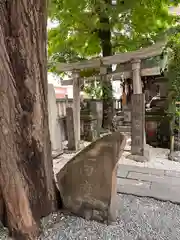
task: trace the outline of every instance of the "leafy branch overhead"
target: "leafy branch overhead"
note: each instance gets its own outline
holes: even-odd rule
[[[79,61],[90,57],[97,56],[102,53],[100,34],[101,30],[106,30],[110,29],[111,35],[112,53],[123,52],[136,49],[151,44],[159,38],[163,36],[165,29],[172,25],[176,18],[168,15],[168,5],[173,3],[172,1],[160,0],[122,1],[94,0],[51,0],[49,11],[49,16],[51,20],[57,22],[56,27],[48,31],[48,54],[51,63],[59,61],[62,62],[66,62]],[[99,20],[104,17],[108,17],[109,22],[103,22]]]
[[[170,37],[167,46],[167,48],[170,49],[170,53],[167,75],[169,83],[169,98],[170,98],[172,102],[179,101],[180,101],[180,37],[179,26],[177,26],[176,29]]]
[[[165,31],[175,24],[178,18],[169,15],[169,6],[178,4],[179,1],[167,0],[131,0],[133,1],[118,0],[51,0],[49,11],[49,16],[51,20],[56,22],[57,26],[49,31],[48,38],[48,50],[49,58],[53,64],[57,62],[57,55],[61,57],[60,61],[65,62],[75,61],[100,56],[109,56],[118,52],[123,52],[135,50],[152,44],[156,41],[165,37]],[[102,82],[103,114],[103,126],[105,128],[111,124],[112,120],[110,115],[108,112],[113,109],[112,92],[112,88],[110,80]],[[89,76],[90,74],[94,75],[94,71],[90,70],[85,73],[81,73]],[[55,68],[52,70],[57,72]],[[108,71],[112,71],[110,67]]]

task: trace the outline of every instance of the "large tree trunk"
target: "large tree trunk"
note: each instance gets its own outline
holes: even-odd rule
[[[101,28],[99,31],[99,37],[101,42],[101,46],[103,57],[110,56],[112,55],[111,33],[111,31],[109,17],[106,11],[101,12],[101,6],[99,9],[99,19]],[[111,81],[106,78],[104,78],[102,83],[103,89],[103,120],[102,127],[106,129],[108,129],[111,127],[113,114],[113,105],[112,86]],[[105,4],[111,4],[111,0],[104,0]],[[110,65],[108,69],[107,68],[107,72],[113,71]]]
[[[1,0],[0,5],[0,209],[0,213],[1,221],[5,216],[9,228],[15,239],[36,239],[38,232],[38,224],[41,217],[46,215],[55,210],[56,206],[55,186],[53,180],[53,173],[48,123],[47,102],[47,82],[46,59],[46,11],[47,5],[46,0]]]

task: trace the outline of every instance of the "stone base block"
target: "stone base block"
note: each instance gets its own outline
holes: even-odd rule
[[[145,156],[135,155],[129,154],[131,155],[129,155],[125,158],[131,159],[129,160],[133,160],[139,162],[147,162],[148,160]]]
[[[179,162],[180,162],[180,151],[177,151],[173,152],[168,155],[168,159],[172,161]]]
[[[144,150],[144,155],[132,154],[126,156],[126,158],[139,162],[145,162],[150,161],[150,146],[146,144],[145,143]]]

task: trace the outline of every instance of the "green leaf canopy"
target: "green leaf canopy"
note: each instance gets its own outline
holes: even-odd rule
[[[99,35],[99,30],[104,29],[110,29],[111,34],[112,53],[123,52],[133,50],[149,45],[155,42],[158,38],[162,38],[164,31],[175,23],[176,18],[168,14],[168,7],[173,4],[177,4],[177,2],[162,0],[125,0],[127,1],[117,0],[111,2],[107,0],[51,0],[49,7],[49,18],[57,23],[55,27],[49,30],[48,35],[48,53],[50,65],[51,67],[53,62],[68,62],[77,61],[100,55],[102,52]],[[109,18],[109,24],[104,24],[100,23],[99,14],[103,14]],[[52,68],[54,72],[56,70]]]

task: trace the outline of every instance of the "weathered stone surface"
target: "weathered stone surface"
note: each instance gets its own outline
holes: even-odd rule
[[[173,171],[148,168],[133,166],[120,164],[119,167],[117,175],[117,189],[118,193],[129,194],[144,197],[150,197],[161,200],[166,201],[171,201],[175,203],[180,203],[180,194],[179,190],[180,186],[180,172]],[[128,174],[125,179],[123,174],[125,174],[128,173]],[[122,175],[123,177],[118,177]]]
[[[159,176],[148,174],[146,174],[138,172],[129,172],[127,178],[140,180],[141,181],[155,182],[158,183],[167,184],[171,183],[172,186],[180,185],[180,183],[179,178],[175,177],[170,177],[166,176],[166,178],[163,176]]]
[[[118,182],[117,191],[119,193],[135,195],[145,197],[149,196],[150,198],[153,194],[150,188],[151,184],[150,182],[144,182],[135,180],[127,179],[122,179],[118,178]]]
[[[165,176],[176,177],[180,178],[180,172],[169,170],[165,170]]]
[[[61,195],[64,207],[69,210],[73,213],[80,216],[90,220],[94,219],[95,220],[104,222],[105,221],[110,222],[116,220],[116,213],[117,181],[116,174],[118,161],[122,153],[125,146],[125,136],[118,132],[116,132],[110,135],[107,135],[90,144],[89,146],[84,149],[68,162],[60,171],[57,175],[57,180]]]
[[[67,114],[66,121],[67,128],[68,144],[68,149],[70,150],[74,150],[76,149],[75,134],[74,129],[73,114],[73,109],[69,107],[67,108],[66,109],[66,116]]]
[[[130,165],[119,164],[117,173],[117,177],[124,177],[121,175],[127,174],[126,176],[127,178],[128,173],[131,172],[135,172],[144,174],[148,174],[153,175],[162,176],[164,177],[165,175],[170,176],[176,176],[175,173],[178,174],[178,172],[170,171],[165,171],[161,169],[157,169],[153,168],[142,167]],[[179,178],[180,176],[180,171],[179,173]]]
[[[144,98],[144,94],[133,94],[132,97],[132,142],[131,149],[132,155],[135,155],[144,156],[144,138],[145,120],[145,113]]]
[[[170,160],[178,162],[180,162],[180,151],[177,151],[170,153],[168,157],[169,159]]]
[[[81,113],[81,137],[84,141],[88,141],[91,142],[96,140],[98,136],[97,131],[97,119],[95,118],[91,115],[83,115],[83,113]]]

